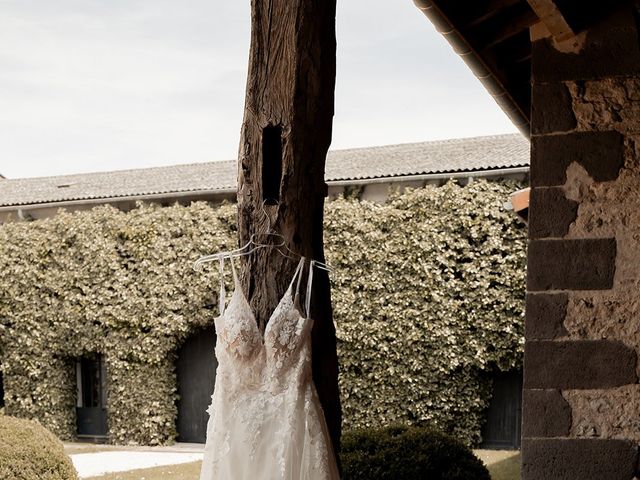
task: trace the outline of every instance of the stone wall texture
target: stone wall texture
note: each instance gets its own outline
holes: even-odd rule
[[[578,54],[558,52],[550,39],[537,40],[533,45],[532,72],[532,147],[530,223],[530,240],[526,326],[523,461],[523,480],[592,479],[632,480],[640,477],[637,448],[640,443],[640,239],[640,46],[635,5],[626,4],[588,31],[583,49]]]

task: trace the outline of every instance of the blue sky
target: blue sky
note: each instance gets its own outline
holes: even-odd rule
[[[224,2],[220,0],[0,0],[0,172],[9,178],[51,175],[231,159],[236,156],[242,118],[249,43],[250,9],[248,0]],[[474,76],[411,0],[338,0],[337,24],[338,56],[333,149],[513,132],[515,128]]]

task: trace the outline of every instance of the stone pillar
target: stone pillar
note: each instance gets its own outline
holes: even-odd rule
[[[638,446],[640,442],[640,387],[638,383],[640,343],[640,47],[635,9],[628,4],[605,18],[579,38],[581,45],[567,48],[546,37],[532,42],[532,89],[531,186],[526,327],[523,438],[523,480],[632,480],[638,473]]]

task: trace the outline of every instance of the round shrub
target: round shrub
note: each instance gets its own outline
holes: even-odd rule
[[[347,433],[342,438],[341,458],[343,469],[343,480],[368,480],[372,479],[383,480],[490,480],[489,472],[479,459],[466,447],[462,443],[443,433],[426,427],[408,426],[393,426],[384,428],[355,430]]]
[[[78,479],[76,471],[69,457],[65,454],[63,446],[60,440],[36,421],[20,419],[8,416],[0,415],[0,478],[18,480],[74,480]]]

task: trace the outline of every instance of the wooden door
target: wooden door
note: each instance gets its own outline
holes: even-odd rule
[[[482,447],[490,449],[519,449],[521,441],[522,395],[522,372],[499,372],[493,375],[493,394],[487,414],[486,421],[482,434],[483,438]]]
[[[99,438],[107,436],[106,382],[106,366],[103,355],[93,354],[79,358],[76,362],[77,392],[76,414],[77,426],[77,433],[79,437],[92,437]]]
[[[214,326],[193,334],[179,350],[176,366],[179,399],[177,423],[178,441],[183,442],[204,443],[206,439],[206,427],[209,416],[206,411],[210,403],[214,387],[217,364],[214,352],[216,338]]]

